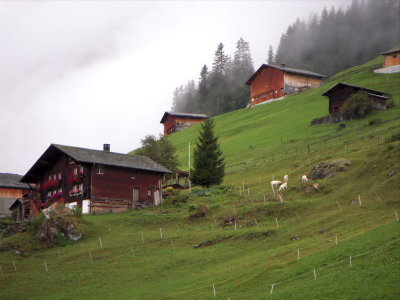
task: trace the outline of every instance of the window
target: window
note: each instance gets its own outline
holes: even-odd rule
[[[61,180],[61,172],[59,172],[58,175],[58,179]]]
[[[131,179],[136,179],[136,171],[132,171],[131,174]]]
[[[393,58],[397,58],[397,54],[395,54],[394,53]]]
[[[96,168],[96,173],[99,174],[104,174],[104,169],[103,165],[97,165]]]
[[[83,183],[80,183],[79,186],[79,191],[83,191]]]
[[[62,188],[59,188],[58,191],[58,193],[62,194]]]
[[[73,174],[76,175],[77,175],[77,168],[76,166],[73,170]]]
[[[80,172],[83,173],[83,166],[80,166]]]
[[[152,195],[152,190],[150,189],[147,190],[147,195],[150,196]]]
[[[72,188],[73,191],[77,191],[78,190],[78,186],[74,184]]]
[[[277,92],[277,90],[275,90],[275,95]]]
[[[57,176],[55,173],[53,176],[53,180],[56,180]]]
[[[49,175],[48,180],[51,180],[51,175]]]
[[[50,197],[51,196],[51,192],[50,189],[47,193],[47,197]]]

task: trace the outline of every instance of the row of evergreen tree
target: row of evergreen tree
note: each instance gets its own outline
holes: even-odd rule
[[[388,50],[400,42],[400,17],[399,0],[373,0],[363,1],[353,0],[351,4],[346,10],[331,8],[329,12],[325,8],[319,18],[317,15],[312,16],[308,22],[298,20],[287,29],[286,33],[282,35],[274,58],[271,46],[268,57],[271,63],[279,64],[284,63],[289,66],[308,70],[329,76],[349,67],[361,64],[379,55],[379,53]]]
[[[221,42],[216,49],[211,72],[206,64],[201,69],[199,81],[197,85],[193,80],[188,82],[185,86],[181,86],[174,91],[172,111],[177,112],[202,113],[212,116],[220,114],[244,107],[247,105],[250,93],[250,88],[243,83],[254,73],[254,69],[250,52],[249,43],[241,38],[237,42],[233,60],[230,55],[225,55],[224,46]]]
[[[265,61],[269,64],[285,64],[290,67],[298,68],[312,71],[329,76],[349,67],[363,63],[398,44],[400,35],[400,0],[353,0],[351,4],[346,10],[331,8],[329,12],[325,8],[319,18],[317,15],[312,16],[308,22],[298,20],[287,28],[286,33],[282,35],[275,56],[271,45]],[[202,67],[199,80],[197,84],[192,80],[176,89],[173,96],[172,112],[203,113],[213,116],[244,107],[248,104],[250,96],[250,87],[244,84],[254,72],[249,43],[240,38],[237,43],[233,59],[224,53],[224,45],[220,43],[215,53],[211,72],[206,64]]]

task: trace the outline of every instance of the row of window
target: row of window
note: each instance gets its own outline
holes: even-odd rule
[[[96,174],[103,175],[104,173],[104,166],[102,165],[96,165]],[[131,179],[136,179],[136,171],[131,171]]]
[[[50,196],[60,193],[58,194],[62,194],[62,188],[60,188],[57,190],[58,189],[50,190],[47,192],[47,197],[52,197]]]
[[[276,95],[278,91],[279,90],[272,90],[270,91],[269,91],[260,95],[256,96],[251,99],[251,101],[255,101],[261,98],[267,98],[269,96],[273,96],[275,92]],[[281,91],[283,91],[283,88],[281,88]]]

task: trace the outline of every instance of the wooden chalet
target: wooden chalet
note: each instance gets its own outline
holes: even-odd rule
[[[329,114],[339,113],[342,112],[342,106],[347,99],[353,94],[359,92],[365,93],[368,97],[370,101],[372,110],[386,110],[386,102],[390,97],[390,95],[386,93],[358,86],[351,85],[339,82],[334,86],[321,95],[329,97]]]
[[[200,123],[209,116],[202,114],[179,113],[165,112],[160,122],[160,123],[164,125],[164,137],[171,134],[182,130],[195,124]]]
[[[170,174],[170,171],[147,157],[110,152],[110,145],[105,143],[103,151],[52,144],[48,148],[26,174],[22,177],[21,182],[36,184],[37,195],[33,200],[36,207],[41,210],[56,202],[64,201],[70,207],[75,204],[81,207],[84,203],[83,211],[89,213],[123,211],[137,207],[156,205],[162,203],[161,188],[161,180],[164,174]]]
[[[30,189],[29,185],[25,183],[21,183],[20,180],[22,177],[21,175],[6,173],[0,173],[0,217],[9,216],[11,213],[10,207],[16,200],[23,197],[27,193],[29,193]]]
[[[304,70],[286,67],[283,63],[281,66],[263,64],[248,80],[246,84],[251,86],[250,106],[254,106],[261,103],[265,103],[269,101],[278,100],[282,99],[286,95],[292,94],[311,87],[318,86],[321,84],[322,80],[325,76],[320,74]]]
[[[400,49],[395,49],[385,52],[381,53],[384,57],[385,58],[384,67],[392,67],[390,66],[400,65]]]

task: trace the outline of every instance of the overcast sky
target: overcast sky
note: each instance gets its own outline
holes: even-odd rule
[[[140,146],[140,139],[149,134],[159,135],[163,129],[160,121],[165,111],[169,111],[172,104],[172,93],[177,86],[186,84],[188,80],[198,80],[201,67],[205,64],[211,67],[215,50],[219,42],[224,43],[226,54],[233,55],[237,41],[240,37],[249,42],[255,68],[266,62],[268,48],[270,44],[276,49],[281,35],[296,18],[307,20],[312,13],[320,14],[324,7],[347,7],[351,2],[343,0],[331,1],[157,1],[0,1],[0,172],[25,174],[47,148],[52,143],[96,149],[102,149],[103,143],[111,143],[111,151],[126,153]]]

